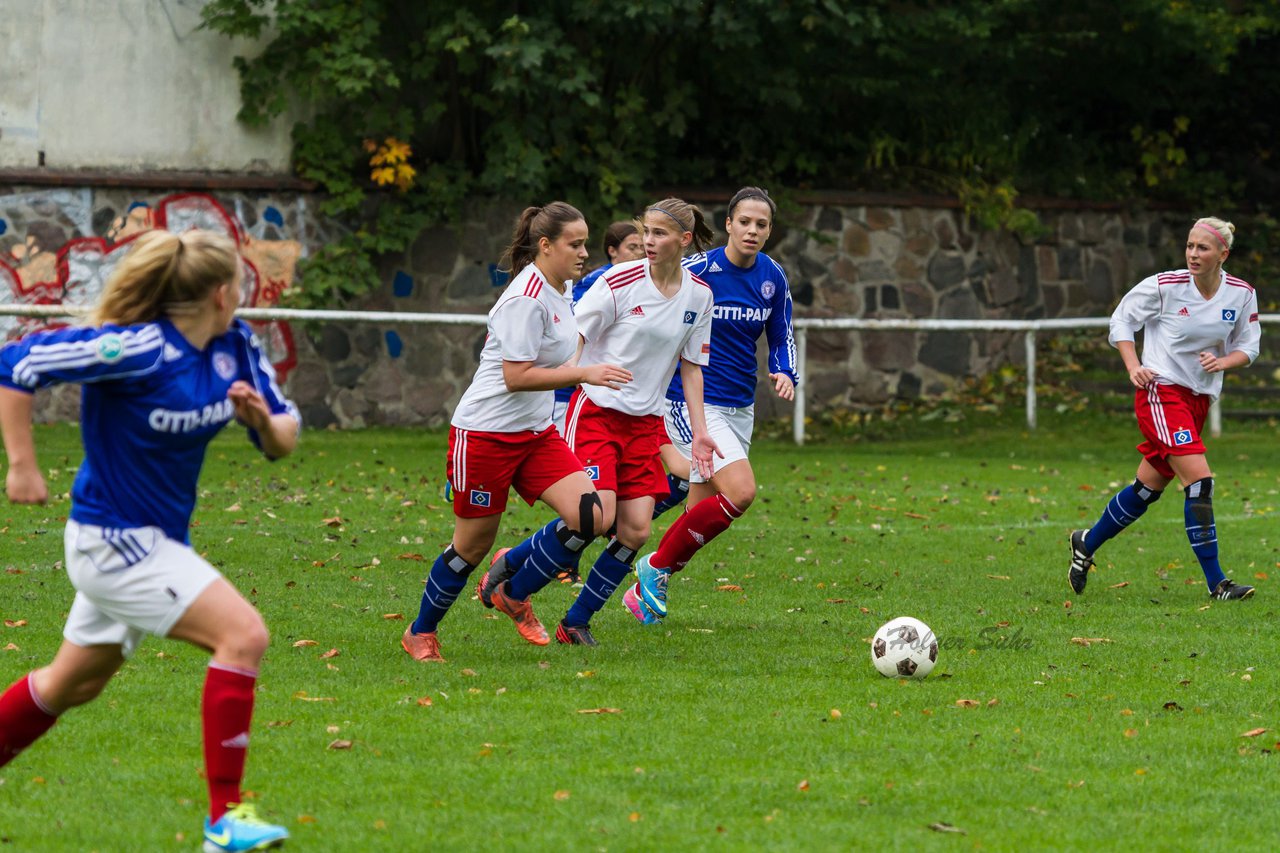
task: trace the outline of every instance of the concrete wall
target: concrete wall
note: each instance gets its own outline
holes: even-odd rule
[[[284,173],[289,171],[291,122],[283,119],[262,130],[250,130],[235,120],[240,105],[238,76],[231,65],[234,55],[253,55],[257,46],[198,28],[203,0],[0,0],[0,168],[187,170]]]

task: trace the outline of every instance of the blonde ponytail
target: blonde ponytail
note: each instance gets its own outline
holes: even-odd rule
[[[114,269],[92,314],[91,321],[94,325],[112,324],[125,325],[152,321],[163,315],[189,314],[197,312],[211,290],[236,280],[239,270],[239,259],[234,241],[216,232],[193,230],[180,235],[158,230],[148,232],[137,238],[130,250]]]

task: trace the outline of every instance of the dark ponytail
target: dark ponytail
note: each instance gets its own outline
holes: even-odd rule
[[[656,212],[668,216],[685,231],[692,233],[692,247],[695,252],[703,252],[710,246],[714,238],[714,232],[708,224],[705,215],[698,207],[682,200],[672,197],[663,200],[649,207],[646,212]]]
[[[531,206],[524,209],[517,220],[513,233],[512,242],[503,255],[499,265],[507,269],[512,277],[518,275],[525,267],[536,259],[540,240],[544,237],[553,242],[560,236],[565,226],[573,222],[586,220],[579,210],[565,202],[555,201],[543,206]]]

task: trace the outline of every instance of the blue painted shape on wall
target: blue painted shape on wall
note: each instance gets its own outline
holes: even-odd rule
[[[414,282],[413,277],[403,271],[397,271],[393,280],[393,292],[396,297],[405,298],[411,296],[413,291]]]
[[[2,219],[0,219],[0,236],[6,233],[8,229],[7,223]]]
[[[268,206],[263,212],[263,219],[267,222],[280,227],[284,227],[284,219],[282,213],[275,206]]]
[[[393,358],[400,358],[403,347],[403,342],[397,332],[390,330],[384,334],[389,355]]]
[[[499,268],[497,264],[490,264],[488,268],[493,287],[504,287],[508,285],[510,281],[510,277],[509,273]]]

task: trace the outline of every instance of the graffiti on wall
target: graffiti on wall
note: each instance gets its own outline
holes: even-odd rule
[[[9,250],[0,253],[0,304],[93,306],[115,266],[139,235],[157,228],[179,233],[195,228],[216,231],[232,239],[239,248],[245,271],[241,297],[241,307],[268,307],[277,304],[282,293],[291,285],[303,246],[296,240],[253,237],[240,221],[212,196],[201,193],[170,194],[152,204],[135,200],[105,223],[102,235],[94,234],[92,204],[78,192],[54,191],[27,203],[29,208],[38,212],[42,207],[58,211],[60,223],[37,219],[27,224],[24,235],[10,233],[7,219],[0,215],[0,239],[8,236]],[[291,329],[286,322],[251,322],[282,381],[297,364],[297,354]],[[65,325],[65,320],[0,315],[0,341],[15,339],[34,330]],[[262,214],[275,236],[284,219],[272,206]],[[66,237],[68,230],[80,232],[78,236]]]

